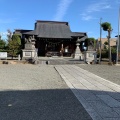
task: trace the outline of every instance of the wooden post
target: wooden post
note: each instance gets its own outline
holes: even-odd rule
[[[63,51],[64,47],[63,49],[63,44],[62,42],[61,49],[61,56],[63,56]]]

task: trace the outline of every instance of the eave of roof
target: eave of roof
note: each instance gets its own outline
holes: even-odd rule
[[[87,36],[87,33],[85,32],[72,32],[72,35],[70,36],[75,37],[80,37]]]
[[[39,35],[35,32],[37,31],[35,30],[32,31],[23,33],[23,34],[30,35]]]

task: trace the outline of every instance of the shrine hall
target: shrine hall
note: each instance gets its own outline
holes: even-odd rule
[[[51,56],[55,55],[60,56],[70,56],[74,55],[76,47],[76,44],[79,43],[80,45],[79,44],[80,51],[84,51],[84,42],[87,37],[87,33],[85,32],[72,32],[71,30],[68,22],[54,21],[47,21],[37,20],[34,25],[34,30],[33,30],[15,29],[14,35],[15,34],[19,34],[21,37],[21,41],[23,45],[23,48],[24,50],[25,38],[27,39],[31,36],[34,36],[35,40],[35,47],[37,50],[38,57],[39,56]]]

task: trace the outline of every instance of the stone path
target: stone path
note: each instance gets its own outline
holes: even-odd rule
[[[37,58],[39,59],[38,63],[40,64],[44,64],[45,66],[47,60],[48,62],[48,64],[51,65],[58,65],[71,64],[84,64],[84,61],[77,60],[72,58],[73,57],[65,57],[67,58],[63,57],[59,57],[55,56],[57,57],[53,56],[55,57],[41,57]]]
[[[118,85],[102,78],[79,67],[74,65],[63,65],[59,66],[59,65],[55,67],[56,69],[64,80],[65,80],[66,83],[71,89],[80,102],[92,118],[94,120],[120,120],[120,85]]]

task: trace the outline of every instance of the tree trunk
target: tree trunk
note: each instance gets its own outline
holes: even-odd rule
[[[109,56],[109,63],[111,63],[111,48],[110,44],[111,32],[112,31],[108,30],[108,44]]]

